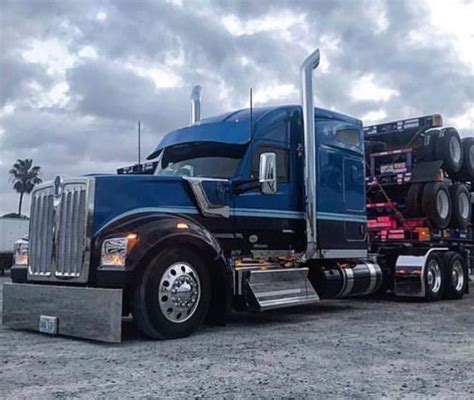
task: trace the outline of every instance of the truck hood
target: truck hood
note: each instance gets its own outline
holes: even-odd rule
[[[93,234],[95,235],[108,224],[127,215],[150,212],[164,212],[178,214],[198,214],[199,212],[195,205],[192,195],[188,189],[184,180],[180,177],[166,177],[135,175],[98,175],[94,177],[95,181],[94,215],[93,220]]]

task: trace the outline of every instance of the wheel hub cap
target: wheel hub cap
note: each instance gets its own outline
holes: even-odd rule
[[[444,190],[440,190],[437,195],[436,201],[438,213],[443,219],[447,218],[447,217],[449,213],[449,199],[447,194]]]
[[[460,213],[463,219],[468,219],[469,215],[469,210],[470,204],[468,196],[464,193],[462,193],[459,197],[459,207]]]
[[[464,285],[464,273],[463,268],[460,262],[459,261],[455,261],[453,265],[452,272],[452,279],[453,285],[456,291],[461,291]]]
[[[439,292],[439,291],[441,287],[441,271],[440,267],[436,261],[431,261],[429,265],[428,264],[427,277],[427,283],[432,292],[435,293]]]
[[[160,282],[159,289],[159,306],[164,316],[170,321],[176,323],[181,323],[189,319],[195,312],[200,299],[200,282],[196,270],[190,264],[183,262],[179,262],[173,264],[167,268]]]

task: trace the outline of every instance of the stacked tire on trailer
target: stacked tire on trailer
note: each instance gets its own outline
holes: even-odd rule
[[[461,139],[456,129],[450,128],[430,131],[427,137],[426,145],[423,150],[425,160],[433,161],[437,160],[442,161],[441,168],[447,173],[448,181],[442,175],[438,181],[423,183],[415,183],[410,185],[407,196],[406,205],[407,217],[427,217],[435,229],[445,229],[449,227],[454,228],[465,229],[471,221],[471,195],[465,183],[469,182],[474,183],[474,138]]]
[[[461,139],[456,129],[451,128],[430,131],[425,141],[425,146],[421,149],[423,161],[442,161],[441,169],[446,173],[441,175],[439,181],[411,184],[407,195],[406,212],[408,217],[427,217],[434,228],[442,230],[447,228],[466,229],[471,222],[472,205],[471,200],[471,194],[466,183],[474,184],[474,138]],[[446,252],[433,252],[429,254],[424,271],[425,298],[430,301],[435,301],[442,298],[449,299],[459,299],[463,297],[467,287],[467,267],[463,258],[457,251],[448,251]],[[444,179],[446,174],[448,179]]]

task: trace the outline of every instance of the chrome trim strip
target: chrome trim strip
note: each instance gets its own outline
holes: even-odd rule
[[[343,272],[344,278],[344,283],[343,287],[337,297],[346,297],[352,291],[354,284],[354,274],[352,268],[344,268],[340,270]]]
[[[267,209],[240,208],[231,208],[231,216],[252,217],[263,217],[295,219],[304,219],[304,213],[302,212],[285,210]]]
[[[254,258],[266,258],[285,257],[290,257],[294,256],[295,252],[294,250],[265,250],[261,250],[253,249],[255,250],[251,250],[251,253]]]
[[[183,176],[183,179],[188,182],[192,190],[198,204],[200,210],[203,216],[207,217],[211,217],[230,218],[230,207],[226,205],[225,206],[212,204],[209,200],[205,191],[202,184],[205,181],[209,179],[203,178],[191,177]],[[228,180],[219,180],[225,182]]]
[[[325,220],[333,220],[347,222],[357,222],[366,223],[368,218],[364,215],[345,214],[343,213],[335,213],[319,212],[316,214],[318,219]]]
[[[330,249],[328,250],[320,250],[318,258],[327,258],[331,259],[344,258],[366,258],[369,252],[365,249]]]
[[[365,261],[365,263],[369,270],[370,276],[370,283],[367,289],[364,293],[365,294],[371,294],[374,290],[376,286],[377,280],[377,275],[379,272],[381,277],[381,272],[380,267],[376,264],[370,263],[372,262]]]

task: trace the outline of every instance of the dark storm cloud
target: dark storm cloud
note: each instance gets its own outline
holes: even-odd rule
[[[316,94],[319,104],[361,117],[370,111],[383,110],[391,119],[416,114],[439,112],[452,117],[463,114],[474,102],[473,70],[460,62],[449,36],[436,36],[436,40],[413,41],[413,37],[430,29],[429,13],[421,3],[408,1],[328,0],[308,1],[290,0],[228,1],[183,1],[183,7],[168,1],[0,0],[0,65],[2,77],[0,107],[7,104],[14,107],[14,111],[0,113],[1,140],[0,157],[0,213],[13,207],[14,195],[4,196],[10,190],[5,181],[9,165],[18,157],[32,157],[41,165],[48,179],[58,172],[71,175],[97,171],[112,171],[117,167],[134,161],[136,121],[141,119],[144,131],[144,153],[151,150],[164,132],[188,123],[190,87],[197,82],[203,86],[203,114],[209,115],[225,111],[229,107],[241,107],[247,103],[248,88],[252,86],[257,94],[271,85],[292,85],[298,89],[298,68],[310,48],[320,47],[326,70],[321,67],[316,77]],[[35,41],[56,40],[69,52],[73,60],[60,75],[50,72],[46,65],[29,61],[23,56]],[[383,101],[376,99],[357,100],[351,95],[354,82],[369,74],[373,75],[373,83],[399,93]],[[135,67],[146,68],[156,66],[170,69],[180,81],[176,87],[161,87]],[[66,86],[66,99],[52,104],[32,100],[39,94],[31,88],[35,81],[46,94],[58,82]],[[277,17],[282,26],[293,17],[297,20],[283,32],[277,28],[259,29],[267,21]],[[268,102],[298,102],[298,92],[290,91]],[[243,31],[233,35],[230,23],[227,18],[241,26]],[[98,57],[79,56],[86,47]]]

